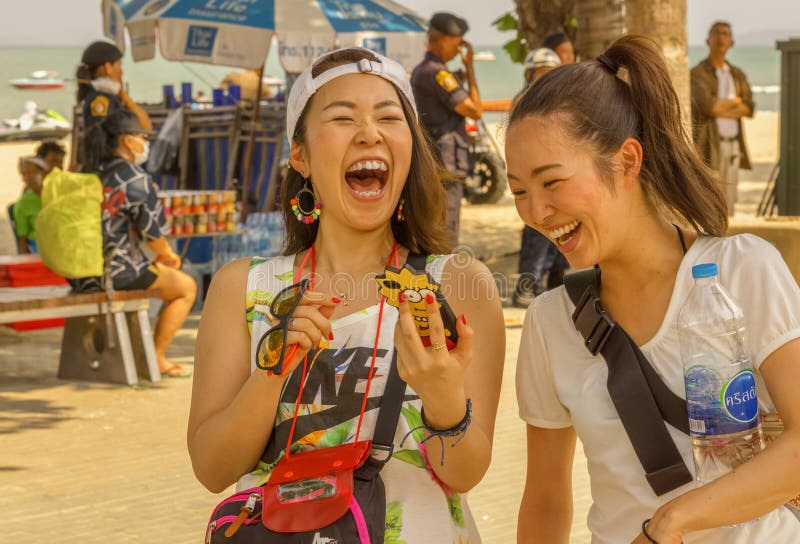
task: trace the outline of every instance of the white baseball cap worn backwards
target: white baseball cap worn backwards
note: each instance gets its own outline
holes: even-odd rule
[[[313,64],[302,73],[294,83],[290,91],[287,103],[287,138],[290,144],[294,135],[298,119],[313,95],[325,84],[338,77],[349,74],[360,73],[369,74],[381,77],[390,82],[403,94],[410,104],[416,116],[417,112],[409,77],[404,68],[397,62],[367,49],[358,47],[350,47],[329,52],[316,59]],[[331,55],[346,50],[365,51],[377,58],[377,61],[365,59],[336,66],[313,78],[312,73],[314,67]]]

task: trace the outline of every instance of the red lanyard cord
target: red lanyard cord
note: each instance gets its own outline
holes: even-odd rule
[[[385,305],[386,297],[382,295],[379,310],[378,323],[371,361],[369,374],[363,399],[354,442],[358,442],[362,423],[365,412],[367,401],[369,397],[370,386],[374,373],[374,368],[376,360],[383,314]],[[397,243],[395,242],[391,253],[387,261],[387,265],[394,261],[395,267],[399,268],[399,261],[397,247]]]
[[[368,398],[376,360],[383,314],[386,298],[381,295],[377,328],[368,377],[355,437],[355,443],[358,441]],[[286,458],[290,458],[290,451],[296,425],[301,400],[308,373],[322,350],[318,350],[309,366],[308,361],[308,355],[304,356],[302,373],[297,397],[285,453]],[[308,289],[313,289],[313,283],[315,276],[316,265],[315,248],[313,244],[303,260],[294,278],[295,283],[299,282],[303,270],[310,257],[311,260],[311,282]],[[394,261],[395,266],[399,267],[398,245],[395,241],[386,265]],[[296,348],[288,351],[292,358],[297,349]]]

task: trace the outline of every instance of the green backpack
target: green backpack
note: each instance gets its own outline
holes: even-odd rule
[[[55,167],[43,180],[42,198],[42,208],[35,221],[38,251],[45,265],[54,272],[66,278],[102,277],[104,271],[102,221],[103,188],[101,180],[96,175],[63,171]]]

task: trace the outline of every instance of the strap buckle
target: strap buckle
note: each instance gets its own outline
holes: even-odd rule
[[[391,459],[394,449],[393,445],[385,445],[377,444],[373,442],[370,454],[362,465],[355,470],[354,477],[361,480],[366,481],[373,479],[378,475],[385,464]]]
[[[585,340],[585,345],[594,357],[600,352],[616,326],[616,324],[609,314],[603,308],[598,296],[594,292],[590,287],[583,293],[572,315],[572,319],[576,328]]]
[[[381,463],[385,463],[392,457],[394,449],[393,445],[385,445],[377,444],[373,442],[372,447],[370,454],[371,458],[372,458]]]

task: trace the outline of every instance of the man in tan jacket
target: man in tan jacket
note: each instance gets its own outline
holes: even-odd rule
[[[734,44],[731,24],[719,21],[712,24],[706,43],[709,48],[709,56],[691,70],[691,87],[693,136],[696,149],[706,163],[718,172],[727,199],[729,216],[733,216],[738,190],[738,168],[751,169],[741,117],[753,117],[754,106],[750,87],[744,72],[726,62],[725,55]]]

